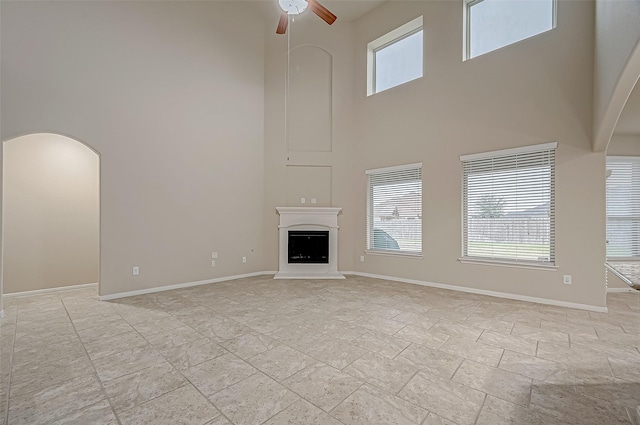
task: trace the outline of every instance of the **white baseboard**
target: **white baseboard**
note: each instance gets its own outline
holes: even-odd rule
[[[351,271],[343,271],[342,273],[348,275],[354,275],[431,287],[456,291],[516,300],[599,312],[608,312],[607,307],[602,307],[528,296],[458,286],[411,279],[407,279],[390,276],[359,272]],[[261,271],[256,272],[192,282],[188,282],[158,287],[99,296],[99,300],[104,301],[134,296],[185,288],[238,279],[263,275],[275,275],[277,271]],[[97,286],[97,282],[79,285],[30,291],[3,295],[8,298],[56,292],[61,292]],[[606,292],[633,292],[632,288],[608,288]],[[5,313],[1,311],[0,318]]]
[[[349,274],[380,279],[420,285],[475,294],[492,296],[496,297],[537,303],[565,307],[590,311],[608,313],[607,307],[588,305],[561,301],[543,298],[492,291],[466,287],[415,280],[360,272],[350,272]],[[342,272],[346,274],[349,272]]]
[[[262,272],[257,272],[224,277],[176,284],[139,290],[112,294],[100,296],[97,298],[101,301],[105,301],[128,297],[153,293],[185,288],[203,285],[220,282],[262,275],[276,274],[276,271],[260,271]]]
[[[71,291],[85,288],[96,287],[97,289],[98,283],[86,283],[88,284],[83,284],[61,287],[51,288],[36,290],[20,292],[3,294],[3,297],[10,298],[35,295],[50,293]]]
[[[607,293],[619,293],[634,292],[638,292],[632,288],[607,288]]]

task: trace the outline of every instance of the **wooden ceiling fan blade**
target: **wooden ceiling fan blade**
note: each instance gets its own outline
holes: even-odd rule
[[[288,20],[288,16],[287,12],[282,11],[278,24],[276,31],[276,34],[285,34],[287,29],[289,18]]]
[[[308,0],[308,4],[310,9],[318,16],[325,21],[329,25],[333,24],[337,18],[334,14],[327,9],[315,0]]]

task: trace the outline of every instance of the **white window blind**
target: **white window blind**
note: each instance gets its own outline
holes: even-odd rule
[[[640,257],[640,157],[607,157],[606,203],[607,217],[606,235],[607,239],[607,257]]]
[[[461,157],[463,172],[462,205],[463,209],[463,259],[499,261],[541,265],[555,265],[555,143],[547,144]]]
[[[422,164],[412,164],[402,166],[371,170],[367,170],[368,180],[367,237],[367,249],[374,251],[381,251],[414,254],[420,254],[422,250]]]

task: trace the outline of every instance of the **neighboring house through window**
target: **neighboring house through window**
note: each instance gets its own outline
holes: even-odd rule
[[[368,179],[367,214],[367,250],[372,251],[413,255],[420,255],[422,251],[422,163],[376,169],[366,171]]]

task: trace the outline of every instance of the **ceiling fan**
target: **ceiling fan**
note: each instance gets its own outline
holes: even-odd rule
[[[285,34],[287,29],[289,18],[288,20],[288,15],[297,15],[305,11],[308,7],[319,17],[325,21],[329,25],[333,24],[336,20],[336,16],[315,0],[278,0],[280,7],[282,10],[276,32],[278,34]]]

